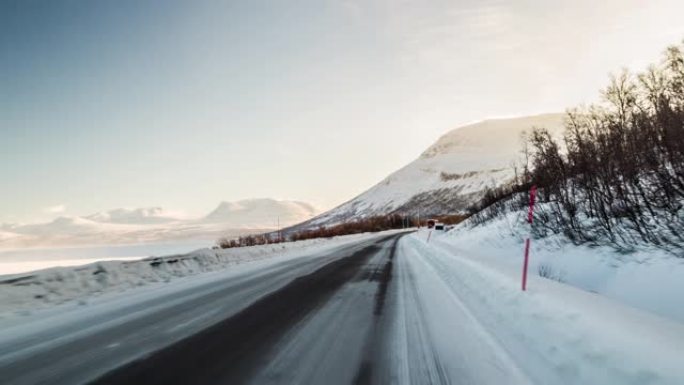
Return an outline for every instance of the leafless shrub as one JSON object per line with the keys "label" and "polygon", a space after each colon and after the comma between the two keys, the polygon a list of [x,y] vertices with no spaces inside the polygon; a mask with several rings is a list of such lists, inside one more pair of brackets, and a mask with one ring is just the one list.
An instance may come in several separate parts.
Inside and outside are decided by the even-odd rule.
{"label": "leafless shrub", "polygon": [[542,204],[535,220],[536,233],[561,233],[575,243],[608,244],[621,251],[630,251],[638,244],[651,244],[683,256],[684,248],[684,44],[668,48],[662,63],[651,67],[644,73],[633,75],[625,71],[611,78],[608,86],[602,93],[604,103],[568,111],[563,141],[555,140],[545,129],[535,129],[527,139],[525,151],[529,165],[514,185],[487,192],[481,202],[472,208],[474,222],[487,220],[500,215],[507,210],[524,207],[526,199],[525,192],[532,183],[539,186],[539,200]]}

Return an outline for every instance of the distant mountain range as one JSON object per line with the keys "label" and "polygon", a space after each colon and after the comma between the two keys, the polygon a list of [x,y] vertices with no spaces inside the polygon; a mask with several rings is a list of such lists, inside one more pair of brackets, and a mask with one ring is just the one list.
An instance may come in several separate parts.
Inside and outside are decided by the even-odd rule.
{"label": "distant mountain range", "polygon": [[509,181],[514,177],[514,163],[521,158],[522,135],[535,127],[548,129],[554,136],[562,134],[564,114],[555,113],[507,119],[492,119],[455,129],[445,134],[416,160],[390,175],[382,181],[357,197],[292,229],[298,229],[325,226],[364,217],[397,213],[423,216],[451,214],[461,212],[480,198],[486,188],[500,185]]}
{"label": "distant mountain range", "polygon": [[273,228],[278,226],[278,222],[282,225],[289,225],[303,221],[311,218],[319,212],[311,205],[303,202],[293,201],[280,201],[269,199],[253,199],[234,202],[223,202],[213,211],[204,218],[204,221],[211,223],[221,223],[230,224],[235,227],[244,226]]}
{"label": "distant mountain range", "polygon": [[273,230],[279,225],[288,226],[308,220],[318,213],[317,209],[310,205],[302,202],[267,199],[251,199],[234,202],[221,202],[217,208],[202,218],[192,219],[179,218],[158,207],[131,209],[116,209],[80,217],[61,216],[50,222],[33,224],[0,224],[0,248],[70,246],[84,245],[133,243],[188,239],[208,239],[213,240],[220,237]]}
{"label": "distant mountain range", "polygon": [[163,209],[159,207],[153,207],[151,208],[125,209],[117,209],[86,216],[85,218],[96,222],[107,223],[132,224],[154,224],[174,222],[179,219],[165,213]]}

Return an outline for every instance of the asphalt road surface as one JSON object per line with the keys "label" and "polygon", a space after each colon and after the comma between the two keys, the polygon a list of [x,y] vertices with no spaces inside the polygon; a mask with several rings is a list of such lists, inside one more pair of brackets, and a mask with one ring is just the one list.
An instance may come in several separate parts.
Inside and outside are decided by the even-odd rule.
{"label": "asphalt road surface", "polygon": [[301,275],[278,290],[266,295],[234,315],[194,335],[142,359],[119,368],[94,381],[94,384],[178,384],[301,383],[371,383],[373,371],[381,366],[383,359],[373,348],[381,342],[384,309],[388,306],[387,293],[390,286],[398,236],[391,236],[371,243],[332,260],[308,274]]}
{"label": "asphalt road surface", "polygon": [[454,294],[446,289],[438,275],[438,269],[410,248],[404,247],[403,233],[382,235],[322,252],[315,252],[229,273],[218,280],[204,282],[144,299],[94,312],[90,317],[79,316],[72,322],[50,323],[34,332],[0,343],[0,384],[147,384],[389,384],[522,384],[530,382]]}
{"label": "asphalt road surface", "polygon": [[[198,287],[185,293],[174,293],[163,299],[156,298],[153,303],[143,302],[70,325],[43,331],[0,347],[0,382],[4,384],[203,384],[276,383],[371,383],[379,377],[388,356],[382,350],[387,309],[392,306],[392,278],[399,234],[378,238],[342,248],[329,255],[305,256],[287,261],[215,284]],[[99,325],[98,331],[82,335],[76,333],[84,322]],[[190,330],[177,330],[189,320],[193,321]]]}

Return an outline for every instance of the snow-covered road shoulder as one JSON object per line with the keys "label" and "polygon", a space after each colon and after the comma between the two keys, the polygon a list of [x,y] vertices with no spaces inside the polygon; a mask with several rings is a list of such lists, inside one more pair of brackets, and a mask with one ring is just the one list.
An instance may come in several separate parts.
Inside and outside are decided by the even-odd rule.
{"label": "snow-covered road shoulder", "polygon": [[[611,299],[554,281],[531,276],[530,291],[521,292],[519,272],[456,252],[439,236],[426,243],[426,231],[403,238],[402,244],[414,270],[425,279],[428,275],[442,282],[455,297],[453,307],[464,306],[491,337],[490,342],[500,345],[533,383],[577,384],[684,384],[684,368],[681,364],[684,356],[684,324],[624,305]],[[423,301],[432,304],[431,298],[439,298],[439,294],[422,291]],[[449,306],[446,302],[431,306]]]}

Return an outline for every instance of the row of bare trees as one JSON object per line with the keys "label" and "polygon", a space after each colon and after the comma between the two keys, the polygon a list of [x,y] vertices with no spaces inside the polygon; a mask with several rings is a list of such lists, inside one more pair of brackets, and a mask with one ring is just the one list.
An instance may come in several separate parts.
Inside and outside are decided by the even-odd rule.
{"label": "row of bare trees", "polygon": [[290,242],[316,238],[327,238],[336,236],[354,234],[368,232],[375,232],[414,226],[417,224],[411,218],[397,214],[391,214],[393,215],[368,217],[327,227],[323,226],[312,229],[292,232],[284,236],[280,233],[252,235],[243,236],[235,239],[229,239],[225,238],[218,241],[219,248],[230,248]]}
{"label": "row of bare trees", "polygon": [[394,229],[400,229],[411,225],[411,220],[407,217],[397,214],[391,214],[393,215],[369,217],[336,225],[327,227],[323,226],[314,229],[306,230],[294,233],[289,236],[290,240],[295,241],[318,238],[327,238],[337,236],[370,232],[376,232]]}
{"label": "row of bare trees", "polygon": [[523,192],[533,183],[540,187],[540,210],[538,214],[536,231],[542,235],[548,232],[562,233],[576,243],[610,244],[622,250],[629,250],[639,244],[652,244],[681,254],[684,242],[684,44],[668,48],[661,63],[640,74],[633,75],[625,71],[611,78],[610,84],[603,92],[604,103],[570,111],[566,120],[566,132],[562,139],[553,138],[545,129],[534,130],[527,140],[525,154],[528,161],[524,168],[521,179],[516,184],[491,191],[474,211],[479,211],[479,220],[498,215],[505,210],[505,204],[511,204],[519,209],[527,203]]}
{"label": "row of bare trees", "polygon": [[250,235],[242,236],[238,238],[222,238],[217,241],[217,246],[223,249],[241,247],[253,246],[271,244],[275,244],[280,243],[286,241],[277,235],[263,234],[258,234],[256,235]]}
{"label": "row of bare trees", "polygon": [[[395,213],[389,215],[368,217],[327,227],[323,226],[311,229],[292,232],[284,236],[280,233],[252,235],[243,236],[235,239],[223,238],[218,241],[218,247],[225,249],[230,248],[272,244],[298,241],[317,238],[328,238],[338,236],[370,232],[376,232],[388,230],[406,228],[418,226],[417,218]],[[467,218],[467,215],[454,214],[434,217],[434,219],[446,224],[456,224],[461,222]],[[424,220],[422,224],[426,225]]]}

